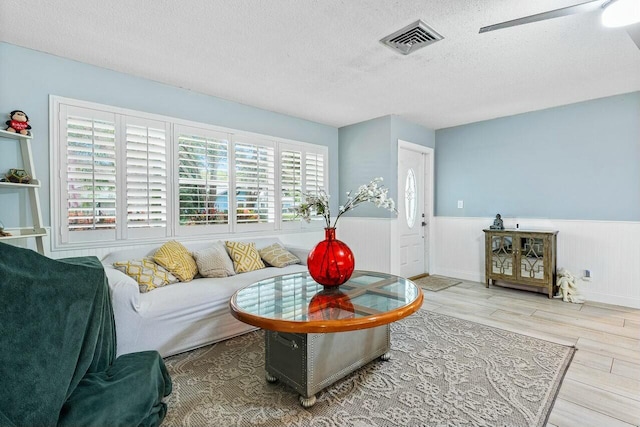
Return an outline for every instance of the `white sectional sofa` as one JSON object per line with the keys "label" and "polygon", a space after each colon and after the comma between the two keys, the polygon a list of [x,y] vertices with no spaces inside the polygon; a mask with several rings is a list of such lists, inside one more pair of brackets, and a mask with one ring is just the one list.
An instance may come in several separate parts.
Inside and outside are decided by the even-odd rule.
{"label": "white sectional sofa", "polygon": [[[306,271],[306,261],[309,249],[280,244],[300,259],[302,263],[280,268],[270,267],[223,278],[196,278],[189,282],[181,282],[155,289],[145,293],[140,293],[138,283],[132,278],[113,267],[113,262],[151,257],[160,246],[150,249],[131,249],[112,252],[102,259],[110,286],[116,327],[118,355],[147,350],[156,350],[164,357],[183,352],[245,333],[257,328],[237,320],[230,314],[229,301],[234,292],[250,284],[265,278],[296,272]],[[255,242],[257,250],[280,241],[276,238],[261,238],[253,239],[245,238],[235,240],[246,242]],[[210,246],[211,242],[182,243],[190,251],[197,251]]]}

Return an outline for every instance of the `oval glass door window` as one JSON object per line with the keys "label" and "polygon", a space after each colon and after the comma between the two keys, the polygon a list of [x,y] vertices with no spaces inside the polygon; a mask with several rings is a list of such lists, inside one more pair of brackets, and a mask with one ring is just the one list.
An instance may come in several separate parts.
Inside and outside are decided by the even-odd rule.
{"label": "oval glass door window", "polygon": [[407,226],[412,229],[415,223],[416,215],[416,181],[415,174],[413,169],[409,168],[407,174],[405,185],[405,211]]}

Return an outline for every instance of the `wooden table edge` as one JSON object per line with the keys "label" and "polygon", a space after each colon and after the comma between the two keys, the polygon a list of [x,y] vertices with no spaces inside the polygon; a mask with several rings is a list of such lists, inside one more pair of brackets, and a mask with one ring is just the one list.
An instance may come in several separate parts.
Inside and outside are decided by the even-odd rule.
{"label": "wooden table edge", "polygon": [[241,310],[235,303],[236,295],[235,293],[229,303],[231,314],[238,320],[243,322],[263,329],[288,333],[325,333],[344,332],[372,328],[392,323],[408,316],[414,313],[422,306],[424,295],[419,286],[415,285],[418,291],[418,295],[416,299],[410,303],[401,307],[386,312],[359,318],[349,319],[310,321],[293,321],[277,319],[271,319],[247,313]]}

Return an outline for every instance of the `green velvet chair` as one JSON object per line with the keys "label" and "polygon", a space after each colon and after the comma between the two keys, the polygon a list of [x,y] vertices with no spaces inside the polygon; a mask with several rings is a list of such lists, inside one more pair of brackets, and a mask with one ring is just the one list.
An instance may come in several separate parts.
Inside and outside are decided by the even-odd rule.
{"label": "green velvet chair", "polygon": [[54,260],[28,250],[0,243],[0,426],[159,426],[168,410],[162,399],[171,392],[171,379],[159,354],[154,351],[126,354],[116,359],[116,337],[109,290],[102,265],[96,257],[85,257]]}

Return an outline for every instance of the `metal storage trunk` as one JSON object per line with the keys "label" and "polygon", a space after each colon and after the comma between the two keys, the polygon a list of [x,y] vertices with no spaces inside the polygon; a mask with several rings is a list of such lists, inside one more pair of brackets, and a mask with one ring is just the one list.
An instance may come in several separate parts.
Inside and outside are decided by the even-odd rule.
{"label": "metal storage trunk", "polygon": [[303,334],[266,331],[265,368],[267,373],[293,388],[304,397],[309,397],[378,357],[388,352],[390,348],[390,325],[383,325],[378,327],[354,331],[333,333],[315,333]]}

